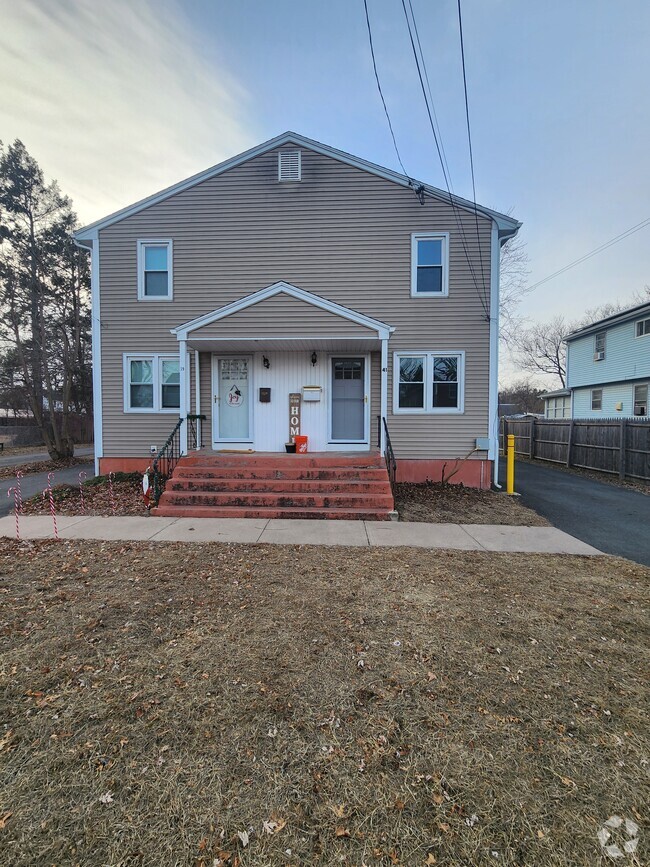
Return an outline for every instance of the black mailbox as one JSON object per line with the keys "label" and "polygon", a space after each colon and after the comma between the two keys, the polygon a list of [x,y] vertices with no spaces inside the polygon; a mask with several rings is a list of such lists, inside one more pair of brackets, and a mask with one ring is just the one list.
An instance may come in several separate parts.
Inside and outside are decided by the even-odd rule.
{"label": "black mailbox", "polygon": [[263,403],[267,403],[271,402],[271,387],[261,387],[259,390],[259,402]]}

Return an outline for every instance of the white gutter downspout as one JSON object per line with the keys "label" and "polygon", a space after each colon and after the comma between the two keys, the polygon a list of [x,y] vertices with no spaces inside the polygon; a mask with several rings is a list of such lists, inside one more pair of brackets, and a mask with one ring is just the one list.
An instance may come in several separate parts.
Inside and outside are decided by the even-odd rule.
{"label": "white gutter downspout", "polygon": [[491,231],[491,259],[490,294],[489,351],[490,362],[489,371],[489,395],[488,399],[489,439],[488,460],[493,461],[493,484],[498,488],[499,472],[498,437],[499,431],[498,404],[498,373],[499,351],[499,291],[500,261],[500,246],[499,231],[496,221],[493,221]]}
{"label": "white gutter downspout", "polygon": [[[198,417],[201,413],[200,380],[200,370],[199,365],[200,361],[199,352],[195,349],[194,354],[195,389],[195,413]],[[201,420],[196,418],[197,441],[196,446],[197,451],[201,448],[202,437]]]}
{"label": "white gutter downspout", "polygon": [[101,360],[100,276],[99,239],[96,231],[88,244],[73,238],[76,247],[91,251],[91,342],[92,364],[93,406],[94,440],[94,467],[95,475],[99,475],[99,467],[100,459],[103,455],[103,428],[102,405]]}

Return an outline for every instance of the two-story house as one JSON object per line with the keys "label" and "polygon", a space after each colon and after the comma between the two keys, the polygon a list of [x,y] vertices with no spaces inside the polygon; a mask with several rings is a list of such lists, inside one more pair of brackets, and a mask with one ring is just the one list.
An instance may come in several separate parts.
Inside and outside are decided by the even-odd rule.
{"label": "two-story house", "polygon": [[[282,453],[291,434],[307,435],[309,453],[384,454],[388,435],[397,460],[399,480],[437,480],[459,460],[453,481],[487,488],[496,474],[499,265],[500,246],[519,231],[517,220],[294,133],[286,133],[76,232],[76,242],[92,251],[92,297],[95,439],[98,472],[144,470],[180,417],[204,416],[199,439],[181,422],[181,452],[200,447],[219,453]],[[289,428],[289,395],[300,396],[300,413]]]}
{"label": "two-story house", "polygon": [[605,318],[566,336],[567,350],[567,387],[571,396],[571,417],[578,418],[644,417],[648,415],[648,404],[650,384],[650,301]]}

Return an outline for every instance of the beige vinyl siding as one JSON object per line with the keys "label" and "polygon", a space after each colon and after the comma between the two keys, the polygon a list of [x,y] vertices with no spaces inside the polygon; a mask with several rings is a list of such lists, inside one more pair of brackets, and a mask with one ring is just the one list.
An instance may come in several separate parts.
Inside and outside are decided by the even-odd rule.
{"label": "beige vinyl siding", "polygon": [[294,338],[299,336],[314,337],[360,336],[377,338],[376,332],[340,316],[288,295],[281,293],[191,332],[192,339],[249,337],[253,334],[259,337],[285,337]]}
{"label": "beige vinyl siding", "polygon": [[[123,414],[122,353],[176,351],[177,343],[168,330],[282,280],[396,327],[390,341],[389,382],[395,350],[465,351],[465,414],[391,417],[392,389],[389,393],[389,428],[399,458],[431,458],[464,455],[473,447],[475,438],[488,433],[489,325],[485,311],[489,306],[491,220],[479,215],[480,250],[473,213],[452,210],[448,203],[428,197],[422,206],[412,190],[302,148],[302,182],[287,184],[277,182],[277,150],[264,154],[100,231],[100,260],[104,451],[105,456],[145,455],[151,443],[159,444],[173,426],[173,415]],[[450,234],[448,298],[412,298],[410,294],[411,264],[411,232],[446,231]],[[136,241],[147,236],[174,239],[174,302],[137,302]],[[467,264],[464,246],[474,267],[475,281]],[[464,228],[465,243],[457,226],[457,218]],[[211,373],[202,366],[201,381]]]}

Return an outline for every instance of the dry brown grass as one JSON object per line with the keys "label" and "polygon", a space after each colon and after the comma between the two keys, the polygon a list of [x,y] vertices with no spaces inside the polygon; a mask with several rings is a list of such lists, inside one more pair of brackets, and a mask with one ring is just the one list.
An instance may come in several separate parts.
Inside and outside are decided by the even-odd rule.
{"label": "dry brown grass", "polygon": [[523,505],[518,496],[508,496],[505,492],[483,491],[462,486],[429,482],[420,484],[398,483],[395,489],[395,506],[401,521],[437,523],[483,524],[529,526],[548,526],[548,521],[531,509]]}
{"label": "dry brown grass", "polygon": [[391,865],[592,865],[602,863],[596,834],[601,823],[613,813],[636,819],[644,832],[636,863],[647,862],[647,755],[648,569],[622,560],[419,550],[65,542],[15,543],[0,541],[2,675],[0,749],[0,862],[12,865],[304,865],[308,864]]}

